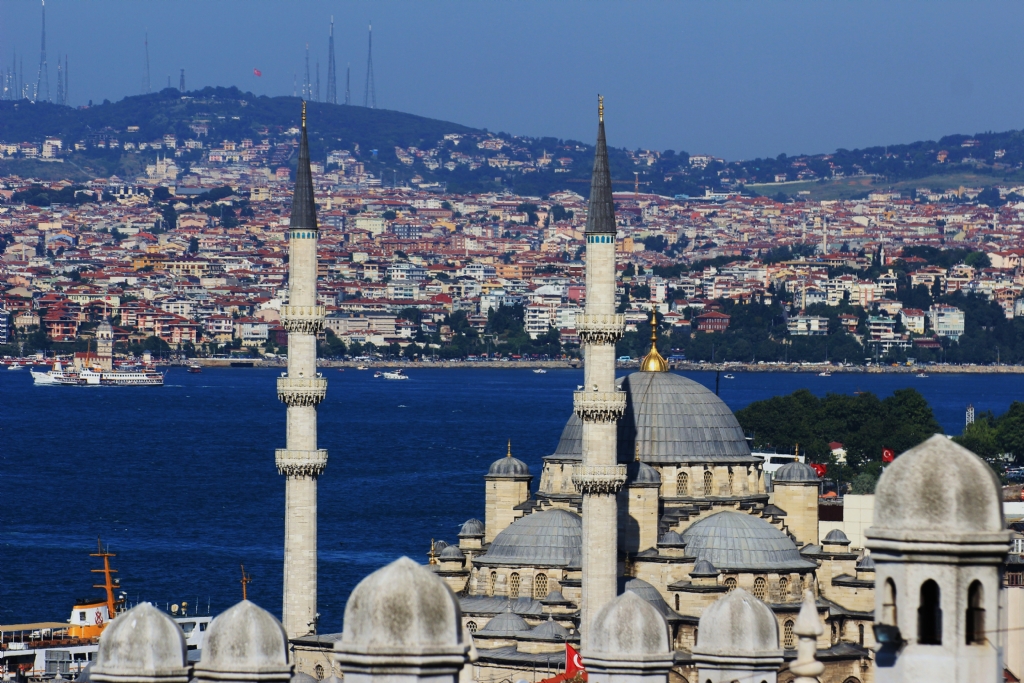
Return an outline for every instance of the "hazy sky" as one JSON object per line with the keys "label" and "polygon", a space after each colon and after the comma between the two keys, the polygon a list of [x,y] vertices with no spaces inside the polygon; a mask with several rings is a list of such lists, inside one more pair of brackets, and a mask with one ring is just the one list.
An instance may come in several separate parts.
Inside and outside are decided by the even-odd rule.
{"label": "hazy sky", "polygon": [[[182,1],[48,0],[47,32],[51,95],[56,94],[56,55],[68,54],[72,103],[139,94],[143,79],[143,35],[148,29],[152,87],[177,86],[179,69],[185,68],[188,89],[209,85],[232,85],[261,94],[291,95],[295,75],[301,84],[305,42],[310,42],[311,71],[320,60],[321,93],[326,93],[328,23],[334,14],[340,97],[346,64],[351,63],[353,103],[363,103],[368,21],[374,24],[374,62],[378,106],[513,133],[591,140],[595,133],[595,94],[606,95],[609,144],[708,153],[732,159],[911,141],[949,134],[1021,128],[1024,109],[1024,3],[868,0],[647,2],[558,1],[475,2]],[[38,0],[0,0],[0,67],[10,66],[12,51],[25,55],[25,79],[35,81],[39,59],[40,9]]]}

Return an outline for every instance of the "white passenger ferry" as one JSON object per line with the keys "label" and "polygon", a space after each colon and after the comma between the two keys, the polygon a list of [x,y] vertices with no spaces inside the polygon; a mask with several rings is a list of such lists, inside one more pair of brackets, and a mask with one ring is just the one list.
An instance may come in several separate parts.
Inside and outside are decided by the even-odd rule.
{"label": "white passenger ferry", "polygon": [[58,360],[48,372],[31,371],[34,383],[38,385],[77,386],[162,386],[164,382],[164,374],[151,369],[121,369],[105,370],[95,365],[78,371],[64,368]]}

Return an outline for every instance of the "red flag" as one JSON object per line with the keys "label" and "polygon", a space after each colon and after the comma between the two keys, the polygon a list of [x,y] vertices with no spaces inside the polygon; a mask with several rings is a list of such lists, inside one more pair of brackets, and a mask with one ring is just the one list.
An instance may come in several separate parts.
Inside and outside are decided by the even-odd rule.
{"label": "red flag", "polygon": [[570,644],[566,643],[566,657],[565,674],[567,678],[575,676],[577,673],[582,674],[586,679],[586,670],[582,660],[581,656]]}
{"label": "red flag", "polygon": [[257,77],[261,77],[262,75],[261,71],[259,70],[254,68],[253,71],[254,75]]}
{"label": "red flag", "polygon": [[887,463],[892,463],[895,457],[895,452],[890,448],[883,448],[882,453],[882,462]]}
{"label": "red flag", "polygon": [[810,466],[813,468],[819,477],[824,477],[827,471],[827,465],[823,464],[811,464]]}

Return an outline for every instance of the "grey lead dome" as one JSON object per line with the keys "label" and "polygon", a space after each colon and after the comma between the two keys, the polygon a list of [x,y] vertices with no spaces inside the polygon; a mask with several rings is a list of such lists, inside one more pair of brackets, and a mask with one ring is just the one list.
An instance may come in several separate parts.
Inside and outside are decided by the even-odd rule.
{"label": "grey lead dome", "polygon": [[763,602],[741,588],[736,588],[704,610],[699,622],[699,644],[692,649],[695,654],[727,656],[741,654],[748,656],[770,657],[783,655],[779,645],[777,619],[769,607]]}
{"label": "grey lead dome", "polygon": [[242,673],[246,681],[289,681],[292,676],[292,668],[288,661],[287,638],[283,627],[273,615],[248,600],[243,600],[215,618],[210,625],[205,638],[201,661],[195,668],[196,678],[200,680],[238,680]]}
{"label": "grey lead dome", "polygon": [[492,477],[517,477],[530,476],[529,469],[526,463],[512,456],[506,456],[495,461],[490,467],[487,476]]}
{"label": "grey lead dome", "polygon": [[744,513],[725,511],[710,516],[697,522],[685,530],[682,535],[686,545],[686,554],[699,560],[704,559],[720,570],[768,571],[772,570],[803,571],[815,569],[817,565],[802,558],[799,550],[789,536],[761,518]]}
{"label": "grey lead dome", "polygon": [[485,565],[566,566],[577,567],[580,561],[582,526],[581,518],[576,514],[560,509],[552,509],[528,515],[516,521],[497,535],[486,553],[474,560],[474,564]]}
{"label": "grey lead dome", "polygon": [[795,461],[784,465],[776,471],[772,479],[773,483],[796,482],[819,482],[820,478],[815,470],[807,464]]}

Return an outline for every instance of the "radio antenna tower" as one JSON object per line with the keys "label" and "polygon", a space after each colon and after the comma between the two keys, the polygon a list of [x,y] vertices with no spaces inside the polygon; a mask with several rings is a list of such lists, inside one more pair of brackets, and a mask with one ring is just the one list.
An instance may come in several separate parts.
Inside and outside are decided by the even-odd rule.
{"label": "radio antenna tower", "polygon": [[337,104],[336,72],[333,27],[334,23],[332,15],[331,17],[329,38],[328,53],[327,79],[326,102],[332,104]]}
{"label": "radio antenna tower", "polygon": [[144,54],[145,58],[144,67],[144,72],[142,88],[142,94],[148,94],[151,92],[150,69],[150,65],[148,47],[148,32],[146,32],[144,42]]}
{"label": "radio antenna tower", "polygon": [[60,59],[58,59],[57,68],[57,79],[56,102],[59,106],[65,104],[64,99],[64,90],[63,86],[64,82],[63,75],[63,67]]}
{"label": "radio antenna tower", "polygon": [[181,93],[185,92],[185,71],[183,68],[180,71],[179,90]]}
{"label": "radio antenna tower", "polygon": [[305,58],[305,71],[302,94],[303,99],[311,99],[311,85],[309,61],[308,43],[306,43]]}
{"label": "radio antenna tower", "polygon": [[319,60],[317,59],[315,66],[315,84],[313,94],[313,101],[320,102],[320,81]]}
{"label": "radio antenna tower", "polygon": [[42,20],[41,51],[40,62],[35,94],[35,100],[49,101],[48,71],[46,55],[46,39],[45,16],[45,0],[42,0]]}
{"label": "radio antenna tower", "polygon": [[350,64],[347,64],[346,73],[346,81],[344,97],[344,105],[351,105],[350,77]]}
{"label": "radio antenna tower", "polygon": [[369,38],[368,49],[367,70],[364,97],[364,107],[373,108],[377,107],[376,101],[375,86],[372,59],[372,21],[369,26]]}
{"label": "radio antenna tower", "polygon": [[69,87],[68,72],[68,60],[67,55],[65,55],[64,68],[64,87],[63,94],[64,100],[63,104],[70,105]]}

